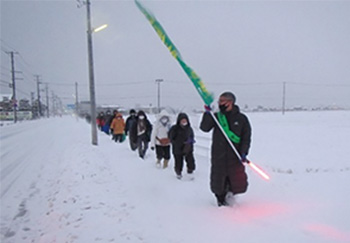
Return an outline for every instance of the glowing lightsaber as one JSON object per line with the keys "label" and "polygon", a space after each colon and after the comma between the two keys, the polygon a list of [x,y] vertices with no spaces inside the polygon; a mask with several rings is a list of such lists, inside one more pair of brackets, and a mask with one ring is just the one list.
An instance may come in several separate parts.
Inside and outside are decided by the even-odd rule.
{"label": "glowing lightsaber", "polygon": [[248,165],[255,171],[264,178],[264,179],[269,180],[270,178],[263,170],[258,167],[253,163],[250,161],[248,161]]}
{"label": "glowing lightsaber", "polygon": [[[235,153],[237,157],[238,157],[241,162],[242,160],[242,158],[235,147],[234,146],[226,133],[212,111],[210,111],[210,113],[212,117],[223,134],[229,144]],[[264,178],[264,179],[269,180],[270,178],[264,171],[251,162],[252,161],[247,160],[247,164],[255,171]]]}

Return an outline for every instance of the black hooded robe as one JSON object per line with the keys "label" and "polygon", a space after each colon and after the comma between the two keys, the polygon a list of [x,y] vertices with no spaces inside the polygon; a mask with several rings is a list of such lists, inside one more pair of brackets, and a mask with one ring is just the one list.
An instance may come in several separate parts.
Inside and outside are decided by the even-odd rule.
{"label": "black hooded robe", "polygon": [[[214,129],[212,136],[211,163],[210,188],[212,192],[217,195],[225,195],[228,191],[232,191],[234,194],[246,192],[248,185],[247,177],[244,166],[240,161],[210,114],[206,112],[203,116],[201,121],[200,128],[203,132],[208,132]],[[234,144],[235,147],[240,154],[248,154],[251,140],[251,127],[247,117],[241,113],[238,106],[233,106],[233,109],[229,112],[225,113],[230,129],[233,132],[241,138],[240,144]],[[229,188],[227,190],[226,186],[227,180]],[[214,114],[217,118],[217,113]]]}

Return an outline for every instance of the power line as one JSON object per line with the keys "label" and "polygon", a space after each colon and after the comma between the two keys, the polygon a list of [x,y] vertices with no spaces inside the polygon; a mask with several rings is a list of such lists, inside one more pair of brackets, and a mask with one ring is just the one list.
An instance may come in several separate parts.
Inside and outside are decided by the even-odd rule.
{"label": "power line", "polygon": [[76,84],[72,83],[57,83],[47,82],[43,82],[41,83],[47,84],[61,86],[73,86]]}
{"label": "power line", "polygon": [[17,88],[16,87],[16,91],[18,91],[20,93],[25,95],[29,97],[31,95],[27,93]]}
{"label": "power line", "polygon": [[2,46],[1,48],[1,51],[5,53],[9,52],[7,51],[9,50],[5,50]]}
{"label": "power line", "polygon": [[[31,69],[32,67],[24,58],[21,54],[21,53],[16,50],[15,48],[10,45],[5,41],[2,39],[0,39],[2,43],[6,45],[7,47],[7,49],[12,49],[20,58],[21,59],[17,60],[17,64],[21,65],[22,68],[27,70],[25,71],[27,72],[31,75],[29,76],[34,76],[34,74]],[[22,72],[24,76],[26,76],[28,80],[32,81],[32,82],[36,83],[36,82],[24,74],[24,72]],[[7,70],[11,71],[10,69],[2,66],[1,67],[6,69]],[[6,53],[10,52],[8,51],[6,51],[2,50]]]}
{"label": "power line", "polygon": [[0,67],[7,70],[7,71],[11,71],[10,68],[2,66]]}
{"label": "power line", "polygon": [[4,84],[0,83],[0,87],[1,86],[9,88],[9,86]]}
{"label": "power line", "polygon": [[[20,59],[21,58],[25,65],[27,65],[28,68],[30,67],[31,68],[33,67],[29,64],[28,63],[20,53],[19,54]],[[29,70],[30,69],[28,69],[28,70]]]}
{"label": "power line", "polygon": [[[32,77],[28,77],[25,73],[22,73],[25,78],[26,76],[26,80],[29,80],[35,84],[36,84],[36,80],[35,82],[34,79]],[[33,74],[33,76],[34,76],[34,75]]]}
{"label": "power line", "polygon": [[17,52],[17,50],[10,45],[5,41],[2,39],[0,39],[2,43],[6,45],[8,47],[10,47],[8,48],[13,50],[11,51]]}
{"label": "power line", "polygon": [[341,84],[325,83],[311,83],[295,82],[285,82],[288,84],[300,85],[307,86],[316,86],[333,87],[350,87],[350,84]]}
{"label": "power line", "polygon": [[1,72],[1,76],[10,77],[10,74],[8,74]]}
{"label": "power line", "polygon": [[148,85],[152,82],[145,83],[147,82],[143,82],[139,81],[141,82],[131,82],[115,83],[106,83],[98,84],[98,86],[119,86],[128,85],[143,84]]}
{"label": "power line", "polygon": [[11,84],[10,82],[0,79],[0,80],[2,83]]}

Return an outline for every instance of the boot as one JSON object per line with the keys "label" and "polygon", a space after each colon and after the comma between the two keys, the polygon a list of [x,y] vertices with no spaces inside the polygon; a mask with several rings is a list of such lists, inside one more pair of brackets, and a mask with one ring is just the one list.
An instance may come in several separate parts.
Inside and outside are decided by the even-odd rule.
{"label": "boot", "polygon": [[160,161],[160,159],[157,159],[156,164],[157,167],[160,167],[161,166]]}
{"label": "boot", "polygon": [[167,168],[168,166],[168,164],[169,160],[164,160],[163,165],[163,169]]}
{"label": "boot", "polygon": [[224,206],[228,206],[228,204],[226,200],[225,201],[226,196],[225,194],[221,195],[219,195],[215,194],[215,195],[217,199],[217,203],[219,207]]}

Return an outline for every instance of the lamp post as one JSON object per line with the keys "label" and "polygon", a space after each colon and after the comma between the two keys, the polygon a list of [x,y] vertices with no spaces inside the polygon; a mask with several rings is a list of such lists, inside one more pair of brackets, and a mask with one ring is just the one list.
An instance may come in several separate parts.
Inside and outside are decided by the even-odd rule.
{"label": "lamp post", "polygon": [[157,80],[155,80],[157,84],[158,82],[158,113],[160,113],[160,83],[164,81],[163,79],[156,79]]}
{"label": "lamp post", "polygon": [[90,0],[86,0],[87,14],[87,35],[88,53],[88,57],[89,79],[90,100],[91,114],[91,122],[92,144],[94,145],[98,145],[97,133],[96,118],[96,110],[95,91],[94,76],[93,57],[92,36],[91,20],[90,7]]}

